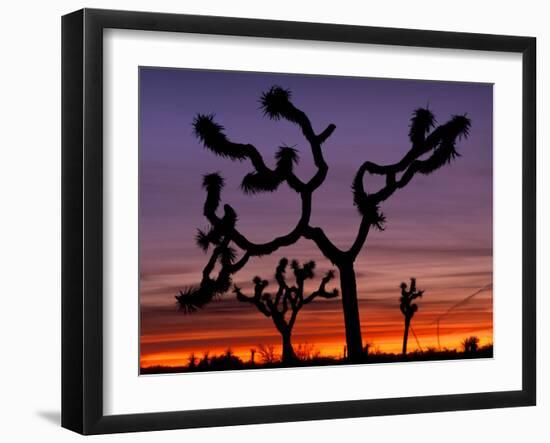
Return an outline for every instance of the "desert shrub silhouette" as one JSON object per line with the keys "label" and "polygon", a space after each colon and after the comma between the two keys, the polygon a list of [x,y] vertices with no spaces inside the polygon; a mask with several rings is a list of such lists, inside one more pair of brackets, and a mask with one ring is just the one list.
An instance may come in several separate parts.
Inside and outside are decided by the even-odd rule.
{"label": "desert shrub silhouette", "polygon": [[262,344],[258,345],[258,350],[262,363],[270,365],[276,363],[279,359],[279,357],[275,350],[275,347],[272,345],[265,345]]}

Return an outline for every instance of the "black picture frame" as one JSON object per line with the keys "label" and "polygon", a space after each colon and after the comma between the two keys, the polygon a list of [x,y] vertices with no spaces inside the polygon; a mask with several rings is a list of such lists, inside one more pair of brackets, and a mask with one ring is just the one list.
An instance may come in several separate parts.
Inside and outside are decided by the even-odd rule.
{"label": "black picture frame", "polygon": [[[536,103],[536,38],[524,37],[386,28],[173,14],[83,9],[62,17],[62,426],[83,434],[95,434],[310,420],[524,406],[536,405]],[[522,237],[522,390],[512,391],[330,402],[118,415],[103,415],[103,398],[102,288],[103,282],[103,147],[103,30],[107,28],[308,40],[509,52],[521,54],[523,70],[522,169],[523,178]]]}

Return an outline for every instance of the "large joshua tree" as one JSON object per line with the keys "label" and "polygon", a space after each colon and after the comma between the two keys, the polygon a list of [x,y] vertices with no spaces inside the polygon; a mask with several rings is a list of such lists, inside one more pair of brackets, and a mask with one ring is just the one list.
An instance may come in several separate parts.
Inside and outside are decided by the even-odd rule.
{"label": "large joshua tree", "polygon": [[423,296],[424,292],[423,290],[417,290],[415,278],[411,278],[409,287],[404,281],[400,285],[401,290],[400,305],[400,309],[404,317],[405,322],[402,352],[403,357],[405,357],[407,353],[407,346],[408,336],[411,320],[418,309],[418,305],[412,302],[416,299]]}
{"label": "large joshua tree", "polygon": [[[371,229],[384,229],[385,217],[378,207],[398,190],[408,185],[416,174],[430,174],[457,157],[456,143],[459,138],[468,135],[470,121],[466,116],[456,115],[444,124],[436,126],[434,116],[429,109],[418,109],[413,112],[410,124],[409,137],[411,146],[400,160],[392,164],[380,165],[367,161],[359,165],[352,183],[353,202],[359,212],[360,220],[355,239],[347,249],[340,249],[328,238],[323,229],[310,223],[313,193],[325,182],[329,167],[324,158],[323,146],[337,127],[332,123],[319,133],[315,131],[307,115],[293,104],[290,91],[274,85],[261,96],[260,102],[265,116],[273,120],[284,119],[298,127],[309,144],[316,170],[306,181],[295,174],[294,166],[299,160],[297,151],[289,147],[280,147],[275,155],[275,168],[268,167],[258,149],[253,145],[233,142],[226,135],[222,126],[214,120],[214,115],[197,114],[193,123],[195,134],[207,149],[219,156],[234,161],[250,161],[253,170],[242,179],[242,191],[248,194],[276,191],[283,183],[295,191],[301,201],[301,209],[294,227],[287,233],[264,243],[252,242],[237,226],[237,213],[229,204],[223,205],[223,214],[218,215],[224,179],[217,173],[204,176],[203,185],[206,191],[204,214],[211,226],[207,232],[198,231],[197,243],[207,252],[211,246],[211,255],[204,268],[200,285],[181,292],[176,298],[183,311],[193,311],[228,291],[233,275],[244,267],[251,257],[268,255],[279,249],[293,244],[302,238],[313,241],[324,256],[339,269],[348,358],[354,362],[362,361],[362,344],[354,263],[363,247]],[[367,192],[363,183],[366,173],[384,176],[385,184],[375,192]],[[235,246],[243,252],[239,257],[236,252]],[[216,267],[218,275],[213,275]]]}
{"label": "large joshua tree", "polygon": [[257,276],[253,278],[254,288],[254,295],[245,295],[238,286],[234,285],[234,291],[239,301],[252,304],[263,314],[272,320],[282,339],[282,362],[288,364],[297,360],[292,344],[292,333],[298,314],[303,307],[319,297],[327,299],[338,297],[338,290],[327,291],[326,286],[334,277],[334,271],[328,271],[321,280],[318,289],[306,295],[304,294],[306,281],[314,278],[316,265],[314,261],[305,262],[302,266],[298,261],[294,260],[289,264],[294,274],[295,285],[288,285],[286,273],[289,263],[287,258],[281,258],[275,272],[275,279],[278,285],[277,292],[273,294],[265,291],[269,282]]}

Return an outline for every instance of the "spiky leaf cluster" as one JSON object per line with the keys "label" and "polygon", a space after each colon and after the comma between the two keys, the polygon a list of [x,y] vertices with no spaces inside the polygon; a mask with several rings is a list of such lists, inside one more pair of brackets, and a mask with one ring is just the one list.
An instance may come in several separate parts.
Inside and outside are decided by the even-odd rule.
{"label": "spiky leaf cluster", "polygon": [[207,195],[205,203],[205,210],[208,212],[215,212],[219,205],[221,197],[221,191],[224,186],[224,180],[222,176],[218,173],[211,173],[203,176],[203,187],[206,191]]}
{"label": "spiky leaf cluster", "polygon": [[214,121],[214,114],[198,114],[194,119],[193,123],[194,133],[199,140],[202,141],[203,145],[214,153],[219,156],[241,161],[247,157],[247,153],[246,146],[230,142],[223,131],[224,127]]}
{"label": "spiky leaf cluster", "polygon": [[267,169],[260,172],[256,171],[246,174],[241,183],[241,189],[248,194],[254,194],[262,192],[274,192],[284,180],[283,176],[275,171],[267,170]]}
{"label": "spiky leaf cluster", "polygon": [[197,233],[195,237],[196,244],[205,252],[207,252],[211,244],[216,246],[220,244],[222,238],[221,234],[218,229],[210,228],[206,230],[197,229]]}
{"label": "spiky leaf cluster", "polygon": [[241,187],[246,194],[253,194],[261,192],[272,192],[276,190],[280,184],[284,182],[288,176],[293,170],[294,165],[299,161],[298,151],[293,148],[284,146],[279,148],[275,155],[276,161],[276,166],[275,170],[264,168],[249,173],[242,179]]}
{"label": "spiky leaf cluster", "polygon": [[229,274],[221,272],[217,279],[212,279],[208,278],[203,280],[199,286],[192,286],[180,291],[178,295],[175,296],[177,305],[179,310],[185,313],[193,313],[200,309],[217,297],[228,291],[232,284],[232,280]]}
{"label": "spiky leaf cluster", "polygon": [[469,117],[454,115],[449,122],[441,126],[437,130],[438,143],[434,149],[432,155],[427,159],[420,162],[419,172],[423,174],[430,174],[461,155],[456,150],[456,140],[468,137],[471,123]]}
{"label": "spiky leaf cluster", "polygon": [[268,91],[263,93],[260,99],[261,106],[265,115],[274,120],[278,120],[282,117],[290,121],[296,121],[295,109],[291,102],[290,103],[291,94],[290,90],[277,86],[273,86]]}
{"label": "spiky leaf cluster", "polygon": [[413,113],[411,120],[409,132],[409,137],[414,147],[421,146],[423,143],[427,134],[434,126],[436,121],[434,116],[430,110],[422,108],[417,108]]}
{"label": "spiky leaf cluster", "polygon": [[222,248],[220,252],[220,261],[223,267],[232,264],[236,260],[237,254],[236,250],[233,248],[229,246]]}
{"label": "spiky leaf cluster", "polygon": [[363,178],[362,174],[358,172],[356,175],[352,184],[353,202],[358,211],[361,216],[366,218],[370,225],[381,231],[385,229],[384,225],[386,220],[385,215],[380,210],[379,205],[374,202],[364,190],[362,182]]}
{"label": "spiky leaf cluster", "polygon": [[302,282],[308,279],[311,279],[315,276],[314,272],[316,265],[315,261],[312,260],[307,262],[302,265],[296,260],[292,260],[291,267],[296,278],[297,282]]}

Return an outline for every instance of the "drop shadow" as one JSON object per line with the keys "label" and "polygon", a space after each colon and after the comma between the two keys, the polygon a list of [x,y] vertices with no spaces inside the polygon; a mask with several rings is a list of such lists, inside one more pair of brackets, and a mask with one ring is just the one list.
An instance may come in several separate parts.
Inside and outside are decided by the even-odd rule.
{"label": "drop shadow", "polygon": [[49,411],[37,411],[36,414],[38,416],[44,420],[48,422],[57,426],[61,426],[61,415],[60,411],[55,410],[51,410]]}

